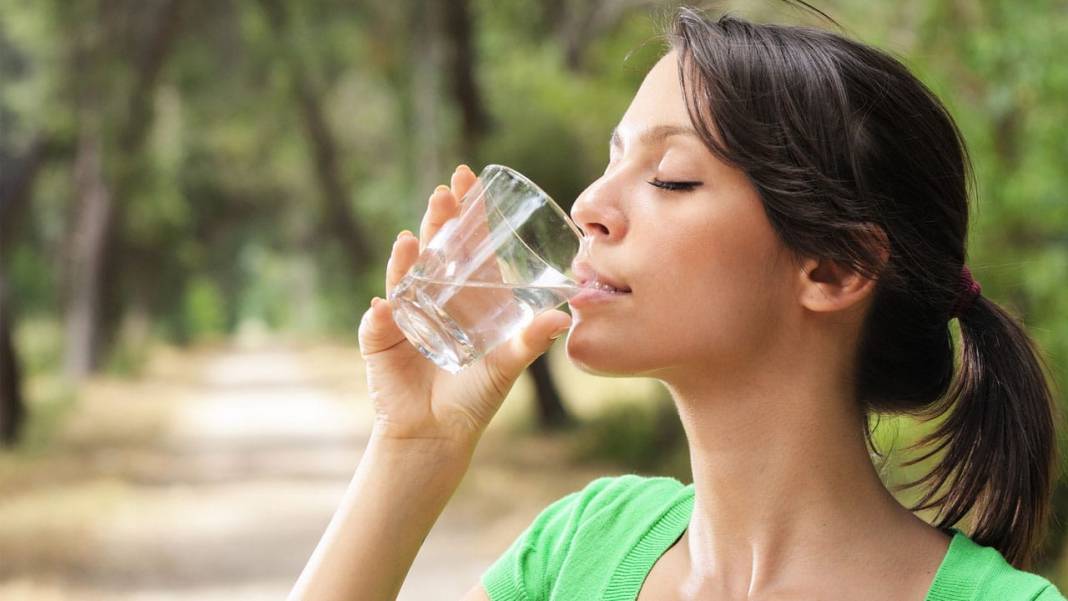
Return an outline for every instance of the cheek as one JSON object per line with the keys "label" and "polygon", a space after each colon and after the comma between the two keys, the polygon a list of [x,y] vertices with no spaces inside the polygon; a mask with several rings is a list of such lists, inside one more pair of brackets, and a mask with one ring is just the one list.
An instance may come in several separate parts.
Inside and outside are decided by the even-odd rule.
{"label": "cheek", "polygon": [[738,351],[741,343],[766,316],[761,303],[754,302],[757,290],[765,286],[762,276],[757,273],[750,258],[736,253],[733,246],[720,237],[720,244],[714,244],[707,234],[702,238],[696,236],[691,244],[682,239],[676,246],[663,249],[663,253],[654,264],[660,266],[655,273],[655,285],[650,288],[657,291],[641,309],[642,327],[658,340],[664,356],[669,362],[691,360],[697,356],[719,355],[724,350]]}
{"label": "cheek", "polygon": [[684,364],[693,362],[721,366],[749,363],[762,352],[781,326],[784,274],[774,269],[775,241],[756,234],[761,230],[733,227],[682,231],[676,230],[673,239],[650,252],[641,272],[645,293],[635,305],[634,318],[623,328],[629,340],[641,339],[641,350],[635,362],[647,367]]}

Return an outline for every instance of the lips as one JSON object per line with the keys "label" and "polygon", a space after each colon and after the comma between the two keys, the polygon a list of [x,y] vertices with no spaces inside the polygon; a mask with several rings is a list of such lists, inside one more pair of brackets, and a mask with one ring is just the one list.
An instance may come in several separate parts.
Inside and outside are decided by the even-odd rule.
{"label": "lips", "polygon": [[598,272],[588,263],[584,262],[576,262],[573,266],[573,270],[580,286],[584,288],[595,288],[620,293],[631,293],[631,288],[621,281]]}

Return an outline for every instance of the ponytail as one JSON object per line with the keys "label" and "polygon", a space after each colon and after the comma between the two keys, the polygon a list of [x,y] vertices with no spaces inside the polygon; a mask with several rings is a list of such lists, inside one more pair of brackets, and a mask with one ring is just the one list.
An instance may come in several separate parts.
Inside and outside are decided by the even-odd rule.
{"label": "ponytail", "polygon": [[[933,444],[933,449],[903,464],[907,466],[923,461],[944,449],[945,453],[934,468],[920,479],[902,485],[899,490],[928,483],[926,494],[910,509],[914,511],[939,507],[937,527],[950,528],[971,511],[972,538],[976,543],[997,549],[1016,569],[1029,570],[1045,537],[1058,458],[1055,427],[1058,411],[1044,369],[1049,370],[1020,322],[995,303],[979,295],[958,317],[962,349],[960,371],[946,395],[922,414],[930,418],[949,413],[939,426],[911,447],[916,448]],[[951,482],[949,489],[935,499],[936,494]]]}

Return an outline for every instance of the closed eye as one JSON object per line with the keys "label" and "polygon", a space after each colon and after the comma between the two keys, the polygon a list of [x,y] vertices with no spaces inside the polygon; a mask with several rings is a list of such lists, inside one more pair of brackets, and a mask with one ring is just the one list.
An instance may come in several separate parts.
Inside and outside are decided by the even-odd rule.
{"label": "closed eye", "polygon": [[663,181],[656,178],[648,182],[650,185],[667,190],[676,191],[689,191],[701,185],[703,182],[689,181]]}

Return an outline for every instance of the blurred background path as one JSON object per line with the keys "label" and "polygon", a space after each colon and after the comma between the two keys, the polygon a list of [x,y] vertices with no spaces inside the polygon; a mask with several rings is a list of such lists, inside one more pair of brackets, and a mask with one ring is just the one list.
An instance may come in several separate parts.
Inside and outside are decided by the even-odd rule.
{"label": "blurred background path", "polygon": [[[358,352],[353,348],[275,346],[257,349],[221,349],[161,355],[138,381],[95,381],[87,390],[82,403],[63,424],[52,452],[18,463],[6,462],[0,483],[0,600],[192,600],[283,599],[320,537],[358,462],[367,438],[371,413],[362,385]],[[562,446],[545,437],[510,436],[506,425],[488,431],[470,472],[429,537],[403,588],[400,600],[456,599],[476,581],[480,574],[546,503],[606,472],[590,467],[564,467]]]}

